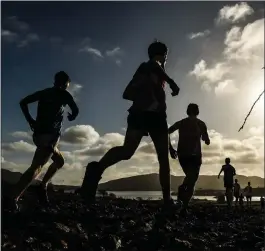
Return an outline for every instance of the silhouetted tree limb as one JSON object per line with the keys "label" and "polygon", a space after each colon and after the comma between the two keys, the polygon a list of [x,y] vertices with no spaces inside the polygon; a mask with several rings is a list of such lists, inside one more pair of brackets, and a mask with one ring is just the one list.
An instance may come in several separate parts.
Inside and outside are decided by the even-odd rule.
{"label": "silhouetted tree limb", "polygon": [[[240,128],[238,132],[242,130],[247,120],[247,119],[251,113],[255,105],[262,95],[264,94],[265,90],[262,91],[262,92],[253,104],[251,108],[244,121],[244,122]],[[264,68],[265,67],[261,68],[264,69]]]}

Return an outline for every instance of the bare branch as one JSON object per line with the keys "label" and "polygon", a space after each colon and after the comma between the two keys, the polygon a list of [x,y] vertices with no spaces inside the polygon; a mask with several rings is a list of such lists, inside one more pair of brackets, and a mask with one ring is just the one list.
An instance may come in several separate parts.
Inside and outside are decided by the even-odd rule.
{"label": "bare branch", "polygon": [[247,119],[251,113],[255,105],[262,95],[263,95],[265,91],[264,89],[257,99],[253,104],[251,108],[244,121],[244,122],[240,128],[238,132],[243,129],[244,126],[247,120]]}
{"label": "bare branch", "polygon": [[[254,107],[257,102],[261,97],[264,93],[265,91],[264,89],[262,92],[253,104],[251,108],[244,121],[244,122],[240,128],[238,132],[242,130],[247,120],[247,119],[250,115]],[[261,68],[264,69],[265,67]]]}

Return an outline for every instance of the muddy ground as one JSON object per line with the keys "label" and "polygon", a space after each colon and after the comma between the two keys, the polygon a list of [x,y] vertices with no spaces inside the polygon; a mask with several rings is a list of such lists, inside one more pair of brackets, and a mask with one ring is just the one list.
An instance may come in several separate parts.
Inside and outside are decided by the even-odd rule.
{"label": "muddy ground", "polygon": [[247,250],[251,251],[260,250],[264,247],[264,215],[258,206],[241,210],[234,208],[231,212],[224,206],[218,206],[213,202],[194,203],[190,208],[190,214],[185,218],[179,216],[177,211],[167,212],[161,211],[161,201],[144,201],[100,198],[92,208],[85,207],[77,195],[69,194],[63,198],[58,195],[52,197],[50,207],[46,208],[40,207],[34,198],[21,200],[22,207],[20,213],[13,213],[3,207],[2,212],[2,250],[40,251],[45,250],[57,251],[62,250],[90,251],[119,250],[137,251],[158,250],[196,250],[200,251],[207,250]]}

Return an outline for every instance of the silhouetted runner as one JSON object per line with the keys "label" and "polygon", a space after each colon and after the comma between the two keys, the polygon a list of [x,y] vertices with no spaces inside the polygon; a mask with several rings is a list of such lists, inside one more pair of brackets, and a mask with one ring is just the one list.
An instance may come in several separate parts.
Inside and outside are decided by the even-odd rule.
{"label": "silhouetted runner", "polygon": [[172,158],[178,158],[183,171],[186,175],[182,184],[178,189],[178,200],[183,203],[183,208],[181,212],[185,214],[187,213],[187,209],[189,202],[193,195],[195,185],[199,176],[200,168],[202,163],[201,140],[202,140],[208,145],[210,144],[210,140],[207,131],[207,127],[205,123],[201,120],[196,117],[199,115],[199,108],[197,104],[189,104],[187,109],[187,113],[188,117],[179,121],[172,125],[169,129],[169,134],[173,133],[174,131],[179,130],[179,137],[178,146],[176,152],[173,148],[170,143],[170,153]]}
{"label": "silhouetted runner", "polygon": [[99,162],[92,162],[87,165],[83,183],[81,187],[81,195],[86,202],[90,203],[94,201],[99,181],[105,169],[123,160],[128,160],[132,157],[139,145],[143,136],[150,135],[156,150],[160,167],[159,171],[160,183],[162,188],[164,203],[167,205],[172,203],[170,192],[170,170],[168,154],[168,130],[166,110],[166,98],[164,88],[164,83],[167,82],[172,90],[172,96],[178,95],[180,89],[175,82],[167,75],[163,69],[167,58],[168,49],[165,44],[157,41],[150,45],[148,49],[149,61],[141,64],[123,93],[123,98],[134,102],[129,110],[129,114],[127,120],[128,125],[123,146],[118,146],[111,149],[105,154]]}
{"label": "silhouetted runner", "polygon": [[226,189],[226,196],[227,204],[230,208],[232,206],[233,196],[233,187],[234,183],[233,178],[236,174],[235,168],[231,165],[230,164],[230,158],[226,158],[225,161],[225,165],[223,165],[218,175],[218,180],[220,177],[220,175],[223,171],[224,173],[224,186]]}
{"label": "silhouetted runner", "polygon": [[[47,188],[48,183],[54,175],[64,164],[64,159],[57,147],[59,142],[63,120],[64,109],[67,104],[71,108],[72,114],[68,113],[68,120],[73,121],[79,113],[79,110],[71,94],[65,90],[69,87],[70,81],[70,77],[64,72],[62,71],[55,74],[53,87],[38,91],[26,97],[19,102],[23,113],[33,132],[33,141],[37,148],[34,155],[31,166],[21,177],[18,183],[16,184],[14,194],[11,202],[17,209],[17,202],[29,185],[40,173],[42,168],[49,160],[51,158],[53,161],[42,180],[41,184],[38,188],[38,196],[41,203],[48,203]],[[33,119],[29,112],[28,104],[38,101],[38,104],[36,120]]]}
{"label": "silhouetted runner", "polygon": [[251,206],[252,196],[252,189],[251,184],[252,183],[248,182],[248,186],[246,186],[244,190],[245,196],[246,196],[247,206]]}
{"label": "silhouetted runner", "polygon": [[235,182],[233,188],[234,186],[234,193],[235,201],[235,205],[237,205],[239,200],[240,192],[240,188],[241,190],[240,184],[239,184],[237,179],[235,179]]}

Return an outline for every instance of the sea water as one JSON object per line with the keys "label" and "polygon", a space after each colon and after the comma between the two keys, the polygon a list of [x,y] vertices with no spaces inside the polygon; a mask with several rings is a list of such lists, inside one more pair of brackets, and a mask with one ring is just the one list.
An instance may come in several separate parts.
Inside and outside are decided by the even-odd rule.
{"label": "sea water", "polygon": [[[109,191],[109,193],[113,193],[114,194],[118,197],[130,199],[135,199],[140,198],[144,200],[158,200],[162,199],[162,195],[161,191]],[[216,197],[214,196],[193,196],[194,199],[206,200],[211,201],[216,201]],[[252,201],[260,201],[260,197],[252,197]],[[177,199],[177,196],[172,196],[173,199]]]}

